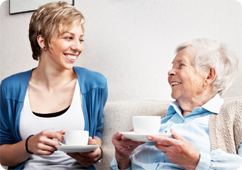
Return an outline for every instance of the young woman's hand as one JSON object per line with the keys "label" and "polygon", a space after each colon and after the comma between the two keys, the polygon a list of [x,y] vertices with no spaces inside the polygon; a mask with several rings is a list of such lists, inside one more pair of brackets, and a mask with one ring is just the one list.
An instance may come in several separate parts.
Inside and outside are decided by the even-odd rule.
{"label": "young woman's hand", "polygon": [[[65,134],[65,130],[61,130],[63,131],[54,132],[50,131],[43,131],[35,135],[30,137],[27,144],[28,148],[29,151],[37,155],[51,155],[55,150],[56,152],[56,146],[60,145],[61,144],[57,141],[61,141],[62,142],[64,138],[63,137],[64,132]],[[54,138],[58,140],[53,140]]]}
{"label": "young woman's hand", "polygon": [[[97,149],[91,152],[83,153],[85,152],[81,153],[67,153],[67,155],[68,155],[76,160],[82,165],[86,167],[88,167],[94,164],[101,156],[101,152],[102,152],[99,146]],[[90,136],[88,140],[89,145],[98,145],[98,143],[94,138],[93,140]]]}

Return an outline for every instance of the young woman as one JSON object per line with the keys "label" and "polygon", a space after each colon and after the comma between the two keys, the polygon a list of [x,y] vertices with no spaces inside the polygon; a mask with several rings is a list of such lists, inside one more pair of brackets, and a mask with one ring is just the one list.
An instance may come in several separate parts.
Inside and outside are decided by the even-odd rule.
{"label": "young woman", "polygon": [[[7,166],[11,169],[69,169],[91,169],[95,167],[91,166],[100,159],[102,154],[101,145],[101,131],[103,126],[104,108],[107,98],[107,83],[106,78],[99,73],[95,72],[79,67],[74,67],[73,65],[83,50],[83,40],[85,25],[85,21],[83,15],[71,5],[65,2],[59,2],[57,3],[49,3],[40,7],[33,14],[30,21],[29,30],[29,37],[32,49],[34,59],[39,61],[37,68],[10,76],[2,81],[1,85],[0,140],[1,164]],[[60,145],[58,141],[63,141],[63,135],[66,130],[85,130],[89,131],[89,145],[100,145],[97,149],[88,153],[65,153],[57,150],[55,146]]]}

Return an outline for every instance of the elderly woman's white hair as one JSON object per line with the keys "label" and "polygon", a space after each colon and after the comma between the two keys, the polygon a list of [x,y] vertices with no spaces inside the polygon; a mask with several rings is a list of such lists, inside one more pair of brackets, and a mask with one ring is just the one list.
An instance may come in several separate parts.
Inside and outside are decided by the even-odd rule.
{"label": "elderly woman's white hair", "polygon": [[217,74],[215,79],[213,83],[214,91],[220,94],[221,95],[231,86],[232,82],[235,77],[238,70],[238,59],[234,52],[227,44],[221,43],[217,41],[208,39],[194,39],[194,40],[187,42],[184,43],[178,46],[176,50],[176,53],[186,48],[191,48],[195,50],[195,54],[192,58],[192,63],[197,71],[200,72],[204,71],[207,69],[211,68],[215,68]]}

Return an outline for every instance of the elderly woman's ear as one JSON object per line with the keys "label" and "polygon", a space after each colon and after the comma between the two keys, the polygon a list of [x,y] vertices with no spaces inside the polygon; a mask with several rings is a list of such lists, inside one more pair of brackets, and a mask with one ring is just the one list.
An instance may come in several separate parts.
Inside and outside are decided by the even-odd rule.
{"label": "elderly woman's ear", "polygon": [[205,83],[204,81],[205,85],[206,86],[211,86],[213,82],[216,77],[216,72],[215,68],[209,68],[206,72]]}

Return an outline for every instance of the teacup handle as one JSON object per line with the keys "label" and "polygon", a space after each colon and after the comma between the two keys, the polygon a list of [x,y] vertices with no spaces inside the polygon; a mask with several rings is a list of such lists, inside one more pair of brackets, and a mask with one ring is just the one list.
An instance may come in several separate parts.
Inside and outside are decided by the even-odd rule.
{"label": "teacup handle", "polygon": [[59,141],[59,144],[60,142],[61,146],[65,146],[65,144],[63,144],[63,143]]}
{"label": "teacup handle", "polygon": [[[63,144],[63,143],[59,141],[59,143],[63,146],[65,146],[65,144]],[[65,135],[61,135],[64,137],[65,137]]]}

